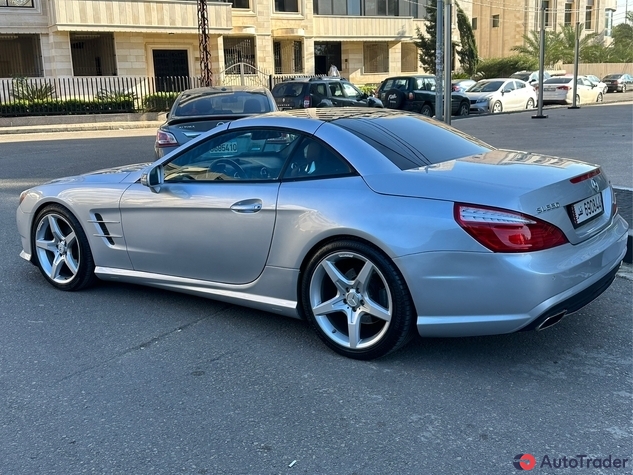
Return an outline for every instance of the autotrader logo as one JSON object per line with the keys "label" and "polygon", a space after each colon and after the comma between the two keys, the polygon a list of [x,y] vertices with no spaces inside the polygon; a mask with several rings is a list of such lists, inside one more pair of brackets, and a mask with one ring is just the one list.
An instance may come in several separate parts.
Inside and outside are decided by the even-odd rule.
{"label": "autotrader logo", "polygon": [[528,471],[533,469],[536,465],[536,460],[534,456],[530,454],[519,454],[514,457],[514,461],[513,463],[514,467],[518,470],[524,470]]}

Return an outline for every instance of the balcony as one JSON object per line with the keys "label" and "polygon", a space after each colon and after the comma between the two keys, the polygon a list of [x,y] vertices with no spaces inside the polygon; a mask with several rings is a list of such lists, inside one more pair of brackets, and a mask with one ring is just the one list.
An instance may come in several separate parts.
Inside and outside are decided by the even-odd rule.
{"label": "balcony", "polygon": [[[197,13],[197,2],[192,0],[50,0],[50,16],[52,29],[63,31],[110,31],[169,33],[197,33],[198,22]],[[209,33],[213,34],[223,34],[232,29],[232,12],[230,3],[208,2]]]}
{"label": "balcony", "polygon": [[414,24],[411,17],[365,17],[335,16],[314,16],[314,36],[316,40],[357,41],[399,41],[412,39],[415,34]]}

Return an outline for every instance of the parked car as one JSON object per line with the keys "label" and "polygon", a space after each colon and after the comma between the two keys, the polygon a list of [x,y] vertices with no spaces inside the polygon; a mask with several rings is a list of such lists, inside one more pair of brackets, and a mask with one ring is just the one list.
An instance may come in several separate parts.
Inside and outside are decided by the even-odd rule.
{"label": "parked car", "polygon": [[601,88],[594,84],[583,76],[577,76],[577,91],[574,92],[573,76],[557,76],[544,81],[543,86],[543,104],[554,103],[573,104],[574,93],[576,97],[576,104],[602,102],[603,100],[603,93]]}
{"label": "parked car", "polygon": [[452,91],[454,92],[458,92],[462,93],[464,92],[470,87],[476,83],[476,81],[471,79],[457,79],[451,81],[452,85]]}
{"label": "parked car", "polygon": [[629,89],[633,88],[633,76],[623,73],[619,73],[617,74],[612,74],[605,76],[602,80],[608,87],[608,92],[625,92]]}
{"label": "parked car", "polygon": [[21,193],[16,214],[22,257],[38,267],[44,279],[57,289],[76,292],[100,279],[148,285],[243,305],[283,315],[307,319],[325,344],[340,354],[359,359],[375,359],[404,345],[413,332],[436,337],[501,334],[547,328],[592,301],[611,285],[626,251],[628,226],[617,210],[614,192],[603,169],[596,165],[539,154],[498,150],[443,124],[417,114],[384,109],[352,108],[314,108],[255,116],[220,125],[152,164],[129,165],[38,185]]}
{"label": "parked car", "polygon": [[[510,78],[517,79],[521,80],[533,86],[538,84],[540,75],[538,71],[527,71],[523,70],[525,71],[520,71],[510,75]],[[549,79],[552,76],[547,71],[543,71],[543,80]]]}
{"label": "parked car", "polygon": [[380,100],[361,91],[351,83],[343,78],[337,77],[313,77],[309,78],[297,78],[289,79],[275,85],[271,91],[279,110],[283,110],[316,107],[369,107],[382,108],[383,104]]}
{"label": "parked car", "polygon": [[239,86],[220,86],[216,87],[204,87],[186,90],[179,94],[167,115],[167,120],[157,131],[155,143],[155,155],[158,159],[204,132],[221,124],[255,114],[259,114],[276,110],[275,101],[269,90],[263,87]]}
{"label": "parked car", "polygon": [[594,75],[585,75],[586,80],[587,79],[594,84],[602,91],[603,95],[607,93],[608,92],[608,88],[607,84],[600,80],[600,78]]}
{"label": "parked car", "polygon": [[474,85],[465,93],[470,99],[470,109],[471,113],[497,113],[508,111],[530,109],[534,108],[537,102],[537,96],[534,88],[527,83],[519,79],[503,78],[497,78],[493,79],[486,79],[479,81]]}
{"label": "parked car", "polygon": [[[429,75],[415,75],[411,76],[399,76],[386,78],[381,84],[377,92],[378,95],[387,108],[416,112],[429,117],[435,115],[436,85],[436,81],[435,76]],[[451,95],[452,115],[461,116],[468,115],[470,107],[468,97],[461,93],[452,91]]]}

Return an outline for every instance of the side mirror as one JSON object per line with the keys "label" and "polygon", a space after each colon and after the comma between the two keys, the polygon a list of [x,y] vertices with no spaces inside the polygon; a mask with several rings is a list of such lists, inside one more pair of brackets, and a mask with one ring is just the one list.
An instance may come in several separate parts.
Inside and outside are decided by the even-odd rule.
{"label": "side mirror", "polygon": [[502,93],[510,93],[511,91],[511,90],[507,88],[503,90]]}
{"label": "side mirror", "polygon": [[157,193],[160,191],[160,187],[164,181],[164,173],[162,165],[151,168],[146,174],[145,172],[141,177],[141,184],[150,188],[153,192]]}

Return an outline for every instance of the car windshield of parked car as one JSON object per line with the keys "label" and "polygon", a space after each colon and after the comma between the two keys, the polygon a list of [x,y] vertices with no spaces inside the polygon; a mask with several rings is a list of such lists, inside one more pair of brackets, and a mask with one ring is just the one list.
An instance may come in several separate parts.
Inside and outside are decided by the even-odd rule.
{"label": "car windshield of parked car", "polygon": [[265,94],[261,93],[240,92],[207,94],[187,96],[182,98],[171,117],[203,116],[212,115],[231,115],[254,114],[268,112],[272,110],[270,102]]}
{"label": "car windshield of parked car", "polygon": [[504,83],[504,81],[482,81],[477,83],[467,90],[470,92],[492,92],[496,91],[500,89]]}
{"label": "car windshield of parked car", "polygon": [[299,97],[302,93],[304,85],[303,83],[282,83],[278,84],[273,88],[272,93],[274,97]]}
{"label": "car windshield of parked car", "polygon": [[333,123],[351,132],[366,142],[380,152],[402,170],[418,168],[455,159],[487,152],[494,148],[474,138],[442,124],[425,120],[422,116],[403,114],[368,119],[348,118],[335,120]]}
{"label": "car windshield of parked car", "polygon": [[551,78],[544,81],[544,83],[549,84],[566,84],[572,81],[573,78],[569,77],[557,77],[555,78]]}

